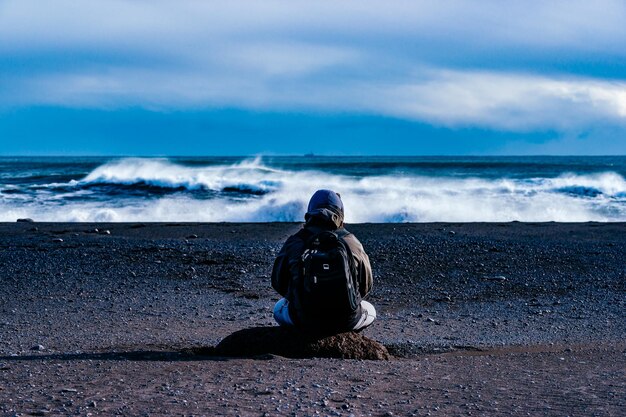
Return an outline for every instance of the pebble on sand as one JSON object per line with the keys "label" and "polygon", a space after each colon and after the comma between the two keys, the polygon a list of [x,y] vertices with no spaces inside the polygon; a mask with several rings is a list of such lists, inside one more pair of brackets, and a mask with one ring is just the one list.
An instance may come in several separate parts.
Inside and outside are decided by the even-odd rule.
{"label": "pebble on sand", "polygon": [[506,277],[501,275],[496,275],[498,276],[488,276],[483,279],[485,279],[489,281],[506,281],[507,279]]}
{"label": "pebble on sand", "polygon": [[38,344],[31,347],[30,350],[41,351],[45,350],[45,347],[43,345],[39,344]]}

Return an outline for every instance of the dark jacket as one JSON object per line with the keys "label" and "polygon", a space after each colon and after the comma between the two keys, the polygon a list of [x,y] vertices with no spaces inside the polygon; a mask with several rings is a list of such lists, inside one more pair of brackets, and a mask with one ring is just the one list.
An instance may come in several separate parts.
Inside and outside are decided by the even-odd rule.
{"label": "dark jacket", "polygon": [[[361,316],[360,306],[351,316],[334,318],[333,322],[321,322],[317,317],[307,317],[300,307],[297,291],[290,285],[300,274],[299,268],[301,256],[304,250],[305,241],[301,237],[302,233],[296,233],[288,238],[275,260],[272,275],[272,287],[281,295],[289,301],[289,312],[296,325],[322,331],[339,331],[351,329]],[[357,273],[358,289],[361,297],[366,297],[372,289],[373,283],[372,272],[369,258],[358,239],[353,234],[349,234],[344,237],[345,242],[349,245],[356,265]],[[323,230],[338,230],[343,223],[343,216],[337,217],[335,213],[327,213],[323,212],[314,216],[307,216],[307,222],[304,227],[314,234],[318,233]]]}

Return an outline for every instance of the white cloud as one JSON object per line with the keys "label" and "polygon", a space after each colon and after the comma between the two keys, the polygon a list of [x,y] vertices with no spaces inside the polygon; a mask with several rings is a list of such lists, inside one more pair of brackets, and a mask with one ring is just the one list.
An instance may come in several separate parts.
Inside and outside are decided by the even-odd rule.
{"label": "white cloud", "polygon": [[459,0],[437,1],[415,0],[400,0],[384,3],[362,0],[299,2],[280,0],[251,1],[235,0],[229,2],[190,0],[171,1],[163,0],[67,0],[3,0],[0,4],[0,35],[2,48],[81,45],[139,45],[153,48],[199,46],[215,41],[251,39],[270,36],[276,39],[307,37],[357,41],[353,36],[361,36],[367,40],[390,38],[423,38],[432,42],[460,40],[472,47],[517,46],[539,46],[581,49],[605,49],[624,52],[622,47],[626,34],[626,4],[619,0],[559,0],[547,2],[539,0],[515,1],[484,0],[479,3]]}
{"label": "white cloud", "polygon": [[85,0],[78,2],[70,0],[0,0],[0,61],[0,106],[8,107],[44,104],[104,108],[135,106],[169,109],[228,106],[244,108],[364,112],[455,126],[480,126],[517,130],[540,128],[566,129],[606,121],[623,125],[626,118],[626,82],[597,79],[592,74],[572,76],[565,69],[542,74],[540,66],[499,68],[500,55],[530,56],[549,65],[552,53],[574,58],[575,63],[594,56],[616,61],[626,58],[626,5],[620,1],[484,1],[480,2],[405,0],[384,3],[352,0],[337,2],[243,1]]}
{"label": "white cloud", "polygon": [[359,59],[357,52],[353,50],[321,45],[291,42],[276,42],[272,43],[250,43],[231,51],[223,51],[222,58],[230,62],[236,67],[246,68],[252,71],[259,71],[268,76],[280,76],[285,77],[302,76],[328,69],[343,67],[357,64]]}
{"label": "white cloud", "polygon": [[380,90],[377,94],[382,100],[377,103],[379,110],[395,116],[426,120],[447,125],[475,125],[518,130],[528,130],[536,128],[570,128],[605,120],[626,124],[626,81],[602,81],[588,78],[550,77],[512,73],[444,70],[427,75],[425,79],[401,84]]}
{"label": "white cloud", "polygon": [[[549,77],[514,73],[423,69],[395,82],[371,80],[313,84],[301,81],[309,75],[294,71],[287,80],[283,74],[276,78],[276,72],[281,69],[265,68],[265,61],[254,71],[257,62],[251,60],[245,78],[223,72],[210,74],[161,71],[149,69],[110,69],[105,73],[64,73],[42,76],[15,87],[21,91],[20,99],[26,104],[32,103],[52,105],[114,108],[141,105],[152,108],[168,109],[228,106],[257,109],[334,111],[370,113],[451,126],[477,126],[519,131],[527,131],[535,129],[569,129],[602,122],[626,124],[626,81],[601,81],[589,78]],[[322,58],[321,62],[328,63],[328,58]]]}

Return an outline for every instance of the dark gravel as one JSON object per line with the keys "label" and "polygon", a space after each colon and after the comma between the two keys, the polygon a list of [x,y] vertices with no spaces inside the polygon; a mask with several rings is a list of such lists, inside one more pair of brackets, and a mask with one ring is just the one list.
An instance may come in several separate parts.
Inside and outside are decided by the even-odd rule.
{"label": "dark gravel", "polygon": [[[246,384],[244,376],[254,379],[250,389],[271,390],[254,396],[256,401],[272,407],[248,408],[242,398],[239,415],[312,414],[314,409],[328,415],[408,413],[415,411],[447,414],[498,410],[497,406],[476,398],[455,385],[480,384],[451,363],[490,375],[487,356],[498,350],[501,389],[510,389],[502,366],[520,367],[526,361],[536,361],[527,370],[532,374],[543,361],[558,361],[564,351],[590,367],[579,372],[600,372],[587,377],[595,383],[610,384],[601,404],[593,405],[598,393],[589,387],[587,405],[592,414],[610,415],[624,404],[624,379],[610,369],[624,363],[623,341],[626,335],[626,223],[515,223],[493,224],[363,224],[347,226],[362,241],[374,268],[375,288],[369,300],[378,308],[379,318],[364,334],[386,345],[400,359],[373,367],[359,362],[329,360],[261,361],[238,360],[244,368],[223,377],[240,387],[209,395],[214,413],[203,411],[200,396],[185,400],[197,402],[186,414],[237,414],[236,409],[217,407]],[[172,372],[188,372],[207,388],[218,390],[220,361],[191,362],[175,352],[214,345],[236,330],[272,324],[271,309],[278,297],[268,285],[272,262],[284,239],[300,227],[296,224],[56,224],[23,222],[0,225],[0,394],[0,413],[81,414],[88,412],[110,414],[142,414],[142,410],[154,410],[150,398],[164,398],[154,379]],[[508,375],[509,379],[526,384],[520,392],[546,394],[564,378],[558,366],[553,376]],[[388,402],[380,394],[350,394],[350,386],[373,386],[387,391]],[[568,395],[555,393],[545,404],[561,404],[549,414],[561,415]],[[303,397],[299,413],[293,408],[299,383],[305,386],[310,397]],[[335,380],[354,381],[344,389],[323,379],[345,366]],[[521,414],[532,411],[520,398],[518,410],[510,400],[504,409]],[[439,409],[417,407],[418,400],[428,398],[442,402]],[[166,409],[185,414],[183,402],[166,404]],[[319,375],[295,375],[310,366],[319,368]],[[116,400],[95,394],[104,384]],[[610,357],[600,364],[593,362],[599,350]],[[281,409],[280,396],[291,399],[292,408]],[[442,372],[457,378],[448,385],[441,383]],[[179,390],[189,390],[190,381],[178,380]],[[79,392],[63,392],[75,379]],[[481,388],[496,395],[498,387],[488,385]],[[430,373],[431,383],[420,379],[420,372]],[[136,379],[132,387],[114,381]],[[255,374],[257,367],[275,376]],[[331,391],[340,392],[344,400],[338,400]],[[583,408],[572,408],[570,414],[577,415]],[[140,381],[153,389],[139,389]],[[426,389],[448,389],[434,394]],[[141,378],[135,372],[147,366]],[[320,388],[310,387],[314,379]]]}

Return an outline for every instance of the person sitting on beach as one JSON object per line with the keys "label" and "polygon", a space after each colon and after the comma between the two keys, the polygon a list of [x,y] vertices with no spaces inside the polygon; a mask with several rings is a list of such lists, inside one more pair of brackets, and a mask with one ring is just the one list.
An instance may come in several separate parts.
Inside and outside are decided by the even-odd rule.
{"label": "person sitting on beach", "polygon": [[359,331],[370,325],[376,319],[376,311],[373,305],[363,299],[371,291],[373,283],[372,272],[369,259],[358,239],[344,228],[344,208],[339,194],[329,190],[318,190],[311,197],[305,217],[306,222],[303,228],[286,240],[274,263],[271,280],[273,288],[283,297],[274,306],[274,318],[280,326],[292,326],[313,333],[333,334],[348,331]]}

